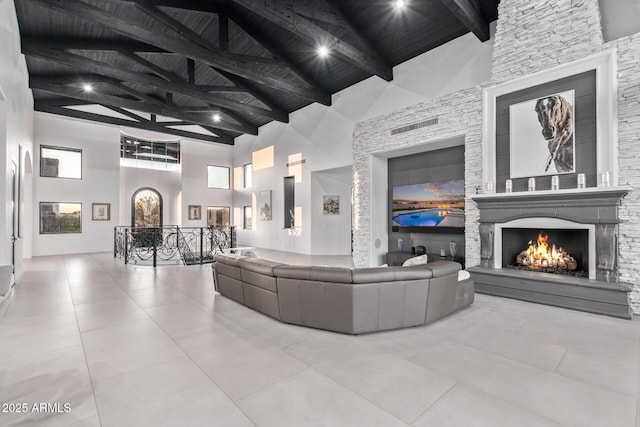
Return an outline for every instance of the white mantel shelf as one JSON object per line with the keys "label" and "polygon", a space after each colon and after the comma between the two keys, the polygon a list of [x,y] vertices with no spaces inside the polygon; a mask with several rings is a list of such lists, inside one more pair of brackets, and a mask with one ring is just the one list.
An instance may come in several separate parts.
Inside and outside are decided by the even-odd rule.
{"label": "white mantel shelf", "polygon": [[479,203],[503,202],[516,201],[528,201],[543,200],[547,201],[556,200],[573,200],[601,198],[620,198],[632,191],[632,187],[628,186],[617,186],[615,187],[590,187],[582,189],[573,188],[569,189],[530,191],[504,193],[476,194],[472,195],[471,199]]}

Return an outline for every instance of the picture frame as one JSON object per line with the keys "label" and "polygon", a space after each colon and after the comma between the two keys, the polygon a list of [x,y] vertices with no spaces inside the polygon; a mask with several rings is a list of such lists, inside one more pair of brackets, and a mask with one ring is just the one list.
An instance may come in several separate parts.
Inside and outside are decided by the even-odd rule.
{"label": "picture frame", "polygon": [[323,215],[340,215],[340,196],[336,195],[324,195],[323,198]]}
{"label": "picture frame", "polygon": [[40,234],[57,234],[82,233],[82,203],[72,202],[39,202],[39,230]]}
{"label": "picture frame", "polygon": [[575,104],[576,94],[575,89],[571,89],[509,105],[510,178],[521,178],[576,173],[575,122]]}
{"label": "picture frame", "polygon": [[92,221],[110,221],[110,209],[111,203],[92,203]]}
{"label": "picture frame", "polygon": [[207,206],[207,226],[219,228],[226,228],[230,226],[230,206]]}
{"label": "picture frame", "polygon": [[260,220],[265,221],[272,221],[272,190],[266,190],[259,193],[258,201],[258,205]]}
{"label": "picture frame", "polygon": [[188,219],[191,220],[200,220],[201,218],[201,206],[199,205],[189,205],[188,208]]}
{"label": "picture frame", "polygon": [[249,206],[244,206],[243,211],[243,228],[247,230],[251,230],[253,228],[252,213],[252,206],[248,205]]}

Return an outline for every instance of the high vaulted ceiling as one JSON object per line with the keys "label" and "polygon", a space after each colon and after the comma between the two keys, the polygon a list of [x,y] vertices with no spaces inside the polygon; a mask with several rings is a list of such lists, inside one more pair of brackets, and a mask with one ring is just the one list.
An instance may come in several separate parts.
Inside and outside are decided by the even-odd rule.
{"label": "high vaulted ceiling", "polygon": [[[257,134],[258,127],[274,120],[287,123],[289,113],[314,102],[330,106],[332,94],[374,75],[388,81],[393,80],[393,67],[470,31],[483,41],[489,40],[489,23],[497,18],[497,0],[407,0],[406,10],[395,10],[392,0],[223,0],[216,1],[168,0],[15,0],[22,41],[22,50],[26,57],[36,110],[62,115],[167,133],[233,145],[234,138],[243,134]],[[329,56],[323,59],[316,53],[321,44],[330,49]]]}

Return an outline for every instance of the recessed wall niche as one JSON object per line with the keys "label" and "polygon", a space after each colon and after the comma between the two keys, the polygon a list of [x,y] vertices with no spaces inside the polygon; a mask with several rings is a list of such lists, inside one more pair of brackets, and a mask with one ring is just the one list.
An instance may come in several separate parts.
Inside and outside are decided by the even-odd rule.
{"label": "recessed wall niche", "polygon": [[[403,252],[409,252],[411,248],[419,245],[426,247],[427,253],[438,254],[445,248],[447,255],[450,241],[456,241],[458,249],[458,255],[464,257],[464,234],[459,232],[442,232],[438,230],[428,231],[415,232],[415,230],[403,229],[394,232],[392,212],[393,188],[399,186],[457,180],[464,180],[464,138],[459,138],[460,144],[444,148],[395,157],[388,158],[388,230],[389,240],[388,244],[389,252],[398,251],[398,240],[402,238],[403,246]],[[460,231],[464,231],[464,227]]]}

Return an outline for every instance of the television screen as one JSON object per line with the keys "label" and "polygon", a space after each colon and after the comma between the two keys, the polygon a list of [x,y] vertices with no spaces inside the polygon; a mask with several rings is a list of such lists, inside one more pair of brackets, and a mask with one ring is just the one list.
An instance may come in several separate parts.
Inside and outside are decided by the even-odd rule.
{"label": "television screen", "polygon": [[464,230],[464,210],[465,202],[464,179],[406,185],[394,186],[392,192],[392,231],[434,231],[438,229],[442,231],[452,231],[452,229]]}

